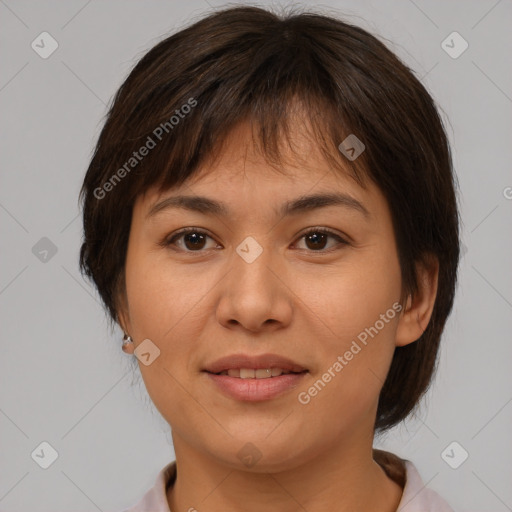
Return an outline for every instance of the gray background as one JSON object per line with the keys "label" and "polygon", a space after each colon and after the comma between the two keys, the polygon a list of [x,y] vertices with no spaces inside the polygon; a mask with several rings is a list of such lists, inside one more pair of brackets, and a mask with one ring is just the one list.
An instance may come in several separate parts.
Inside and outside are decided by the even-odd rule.
{"label": "gray background", "polygon": [[[160,39],[223,3],[212,0],[166,1],[0,1],[1,51],[0,101],[2,166],[0,196],[1,255],[0,282],[1,336],[0,379],[0,511],[118,511],[136,502],[153,483],[158,471],[173,458],[169,429],[150,401],[139,375],[121,349],[121,332],[110,334],[94,288],[82,279],[76,266],[82,230],[76,198],[109,100],[137,59]],[[415,463],[428,486],[438,491],[459,511],[503,512],[512,509],[510,424],[512,419],[511,353],[512,271],[511,213],[512,207],[511,143],[512,99],[510,66],[512,6],[510,1],[333,1],[321,4],[381,37],[415,72],[443,108],[460,183],[464,246],[456,304],[445,334],[437,378],[420,413],[378,443]],[[42,59],[30,46],[43,30],[49,32],[60,46],[48,59]],[[51,444],[60,456],[48,469],[42,469],[30,456],[43,440]],[[440,455],[455,440],[470,454],[467,461],[453,470]],[[454,60],[440,45],[455,30],[470,44],[464,53]],[[43,253],[48,244],[49,238],[58,251]],[[457,462],[462,452],[458,447],[449,455]]]}

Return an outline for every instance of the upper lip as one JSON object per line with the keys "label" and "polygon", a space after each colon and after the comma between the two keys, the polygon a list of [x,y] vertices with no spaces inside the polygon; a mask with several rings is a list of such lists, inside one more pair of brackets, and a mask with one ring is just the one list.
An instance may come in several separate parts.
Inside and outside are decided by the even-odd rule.
{"label": "upper lip", "polygon": [[278,368],[294,372],[302,372],[307,370],[306,368],[288,358],[274,354],[264,354],[255,356],[251,356],[246,354],[234,354],[219,359],[205,366],[204,371],[211,373],[219,373],[231,369],[257,369]]}

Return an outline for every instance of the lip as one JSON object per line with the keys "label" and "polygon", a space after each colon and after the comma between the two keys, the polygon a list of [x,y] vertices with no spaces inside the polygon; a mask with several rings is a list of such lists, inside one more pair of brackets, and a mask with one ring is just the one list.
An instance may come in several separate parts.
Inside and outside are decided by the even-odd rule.
{"label": "lip", "polygon": [[[276,398],[297,387],[308,372],[306,368],[288,358],[274,354],[266,354],[255,356],[251,356],[244,354],[235,354],[217,360],[207,366],[203,371],[214,385],[225,395],[233,399],[241,401],[263,401]],[[238,378],[225,375],[217,375],[217,373],[232,369],[240,369],[243,368],[253,369],[278,368],[296,373],[283,374],[276,377],[261,379],[252,378],[246,379]]]}
{"label": "lip", "polygon": [[219,373],[226,370],[233,369],[249,368],[250,369],[281,368],[284,370],[295,372],[303,372],[308,369],[288,358],[274,354],[264,354],[255,356],[251,356],[246,354],[234,354],[219,359],[214,362],[207,364],[203,371],[213,374]]}
{"label": "lip", "polygon": [[303,373],[296,373],[284,374],[280,376],[263,379],[244,379],[210,373],[206,373],[207,377],[216,385],[218,389],[230,398],[241,401],[263,401],[272,399],[282,395],[299,385],[301,381],[308,372],[304,371]]}

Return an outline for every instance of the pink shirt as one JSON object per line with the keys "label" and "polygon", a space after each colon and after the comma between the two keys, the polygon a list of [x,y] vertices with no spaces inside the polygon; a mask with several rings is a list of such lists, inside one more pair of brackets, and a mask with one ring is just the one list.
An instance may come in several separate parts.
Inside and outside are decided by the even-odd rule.
{"label": "pink shirt", "polygon": [[[396,512],[454,512],[447,502],[434,491],[425,487],[423,482],[416,468],[412,462],[405,460],[406,480],[402,497]],[[176,472],[176,466],[175,461],[165,466],[158,474],[155,485],[150,489],[146,493],[137,504],[122,512],[171,512],[167,501],[166,492],[166,487],[168,482],[174,481]]]}

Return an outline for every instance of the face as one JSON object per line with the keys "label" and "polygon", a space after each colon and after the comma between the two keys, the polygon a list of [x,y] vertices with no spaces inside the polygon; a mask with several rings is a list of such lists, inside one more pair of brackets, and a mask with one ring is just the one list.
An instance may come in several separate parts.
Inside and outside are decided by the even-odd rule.
{"label": "face", "polygon": [[[175,443],[232,467],[243,467],[245,454],[262,457],[252,471],[287,469],[322,454],[355,445],[372,435],[378,397],[393,355],[400,318],[401,275],[388,203],[376,186],[368,181],[364,189],[348,174],[330,169],[313,142],[298,134],[294,139],[296,152],[289,151],[280,174],[254,149],[249,127],[241,125],[232,133],[215,163],[203,166],[185,185],[159,194],[155,189],[139,197],[134,208],[126,264],[126,306],[121,316],[124,329],[133,337],[136,347],[148,338],[138,365],[151,399],[172,428]],[[310,195],[338,195],[338,201],[295,201]],[[217,204],[175,201],[178,196],[201,196]]]}

